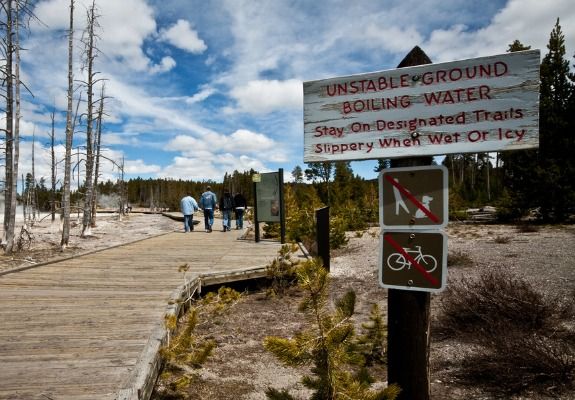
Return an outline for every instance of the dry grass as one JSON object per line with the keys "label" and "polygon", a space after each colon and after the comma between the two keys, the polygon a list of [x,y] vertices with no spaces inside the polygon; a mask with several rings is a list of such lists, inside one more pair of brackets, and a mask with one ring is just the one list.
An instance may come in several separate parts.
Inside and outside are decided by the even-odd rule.
{"label": "dry grass", "polygon": [[560,390],[572,388],[575,376],[575,333],[566,327],[565,320],[573,320],[573,298],[568,301],[544,296],[523,279],[517,278],[500,268],[492,268],[484,272],[476,279],[462,279],[451,284],[442,300],[441,313],[438,319],[440,332],[456,336],[459,340],[476,345],[476,352],[461,363],[460,378],[470,384],[481,384],[504,393],[516,393],[527,389],[535,391],[550,387]]}
{"label": "dry grass", "polygon": [[447,262],[448,267],[470,267],[474,265],[473,261],[468,254],[461,251],[453,251],[448,253],[448,257]]}
{"label": "dry grass", "polygon": [[494,240],[495,243],[500,244],[508,244],[511,240],[511,238],[507,236],[496,236]]}

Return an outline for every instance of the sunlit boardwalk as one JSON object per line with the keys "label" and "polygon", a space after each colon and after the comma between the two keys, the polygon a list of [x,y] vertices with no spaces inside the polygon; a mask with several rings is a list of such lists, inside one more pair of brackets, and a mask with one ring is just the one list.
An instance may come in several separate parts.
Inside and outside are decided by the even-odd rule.
{"label": "sunlit boardwalk", "polygon": [[[165,336],[164,315],[178,307],[185,280],[196,285],[198,275],[216,274],[212,279],[219,282],[241,279],[243,275],[256,275],[275,257],[281,245],[277,242],[259,242],[238,240],[239,231],[206,233],[196,227],[196,231],[187,234],[175,232],[82,256],[0,276],[0,399],[86,400],[138,398],[138,391],[143,398],[151,383],[149,379],[157,365],[157,349]],[[185,275],[177,270],[186,263],[190,268]]]}

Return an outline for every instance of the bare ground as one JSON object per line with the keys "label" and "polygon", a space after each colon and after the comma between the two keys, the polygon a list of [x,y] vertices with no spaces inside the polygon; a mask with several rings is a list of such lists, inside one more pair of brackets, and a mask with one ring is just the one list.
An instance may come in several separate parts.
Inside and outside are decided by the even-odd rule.
{"label": "bare ground", "polygon": [[[296,310],[301,295],[294,291],[282,298],[266,298],[264,291],[246,295],[224,315],[201,323],[197,333],[206,338],[216,339],[218,346],[214,354],[201,369],[196,370],[196,378],[185,399],[238,399],[261,400],[266,398],[264,392],[267,387],[286,389],[297,398],[308,398],[308,394],[300,382],[303,371],[285,368],[263,349],[262,341],[267,335],[289,337],[303,327],[302,317]],[[545,293],[561,296],[572,296],[575,286],[575,230],[573,226],[541,227],[538,232],[522,233],[512,225],[479,225],[449,224],[449,253],[466,261],[461,265],[455,265],[449,269],[448,283],[463,276],[470,277],[489,267],[502,268],[523,277]],[[471,384],[459,379],[460,362],[473,353],[473,347],[449,338],[435,338],[432,332],[431,357],[431,398],[440,400],[481,399],[543,400],[575,398],[575,391],[558,392],[556,387],[525,390],[517,395],[507,395],[499,388]],[[373,229],[359,237],[352,232],[348,246],[333,255],[331,267],[332,297],[338,297],[351,287],[357,294],[357,326],[367,319],[372,303],[376,302],[385,313],[387,306],[386,290],[378,287],[377,265],[378,261],[379,237],[377,230]],[[442,294],[432,295],[432,314],[436,315]],[[376,377],[385,381],[385,370]]]}
{"label": "bare ground", "polygon": [[[201,322],[197,333],[203,337],[216,339],[217,347],[213,356],[198,370],[188,399],[239,399],[254,400],[265,399],[264,391],[268,387],[289,389],[291,394],[305,399],[307,393],[300,382],[302,371],[284,367],[262,348],[262,339],[269,335],[288,337],[302,327],[302,318],[296,309],[301,296],[295,290],[283,297],[267,298],[263,292],[254,292],[245,295],[227,313],[208,321]],[[470,225],[451,222],[448,228],[450,258],[466,260],[449,268],[448,285],[463,276],[470,277],[489,267],[502,268],[524,278],[545,294],[568,297],[575,293],[575,226],[541,226],[537,232],[521,232],[513,225]],[[144,238],[165,232],[182,229],[181,223],[158,215],[132,213],[120,220],[116,214],[99,216],[91,238],[79,238],[80,226],[73,227],[68,249],[61,253],[59,226],[53,226],[46,220],[31,227],[32,239],[29,247],[11,256],[0,256],[0,272],[20,266],[28,266],[55,258],[88,252]],[[379,234],[375,228],[360,236],[350,232],[350,240],[346,248],[331,255],[332,296],[337,297],[351,287],[357,294],[357,325],[366,320],[372,303],[377,303],[385,314],[387,306],[386,291],[378,286],[378,269]],[[432,327],[431,362],[431,391],[433,399],[448,400],[462,399],[563,400],[575,398],[575,392],[557,392],[554,387],[523,391],[520,395],[511,396],[500,393],[497,389],[467,383],[458,379],[459,362],[470,354],[470,348],[454,339],[434,337]],[[436,314],[443,295],[432,295],[432,314]],[[381,371],[377,378],[385,381],[385,372]]]}

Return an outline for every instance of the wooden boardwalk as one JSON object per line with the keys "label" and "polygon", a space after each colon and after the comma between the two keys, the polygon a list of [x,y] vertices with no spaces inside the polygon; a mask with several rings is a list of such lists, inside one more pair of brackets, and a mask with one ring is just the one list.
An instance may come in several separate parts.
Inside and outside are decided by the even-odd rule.
{"label": "wooden boardwalk", "polygon": [[[277,242],[259,242],[238,240],[239,231],[206,233],[197,227],[193,233],[175,232],[97,252],[0,276],[0,399],[85,400],[146,398],[158,368],[157,351],[166,334],[163,323],[165,314],[178,313],[182,295],[196,289],[202,275],[209,274],[213,282],[238,280],[245,276],[262,273],[262,269],[275,257],[281,245]],[[191,267],[185,276],[177,268],[187,263]]]}

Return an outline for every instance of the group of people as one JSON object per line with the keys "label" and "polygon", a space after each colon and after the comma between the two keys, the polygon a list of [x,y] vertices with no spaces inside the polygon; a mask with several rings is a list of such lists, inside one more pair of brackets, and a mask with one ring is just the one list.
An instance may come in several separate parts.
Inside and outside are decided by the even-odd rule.
{"label": "group of people", "polygon": [[218,203],[217,197],[209,185],[201,196],[198,203],[190,194],[181,199],[181,210],[184,216],[184,228],[185,232],[190,232],[194,230],[193,217],[193,213],[201,209],[204,215],[205,232],[212,232],[212,228],[214,221],[214,211],[219,208],[221,210],[223,221],[223,232],[231,231],[232,212],[235,212],[236,229],[243,229],[243,219],[247,204],[245,197],[239,192],[232,197],[231,193],[226,188]]}

